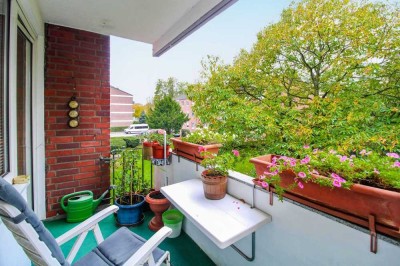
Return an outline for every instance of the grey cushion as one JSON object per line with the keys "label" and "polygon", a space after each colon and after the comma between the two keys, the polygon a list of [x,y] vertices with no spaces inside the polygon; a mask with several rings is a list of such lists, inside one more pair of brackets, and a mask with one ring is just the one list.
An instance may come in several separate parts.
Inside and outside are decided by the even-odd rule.
{"label": "grey cushion", "polygon": [[2,200],[18,209],[22,213],[14,219],[14,223],[18,223],[24,220],[32,225],[32,226],[39,235],[39,239],[44,242],[51,252],[53,257],[57,259],[61,265],[69,265],[64,256],[60,248],[54,238],[49,231],[45,228],[43,224],[38,218],[32,210],[27,206],[26,202],[17,190],[10,184],[2,178],[0,178],[0,200]]}
{"label": "grey cushion", "polygon": [[[126,227],[122,227],[104,241],[97,247],[88,254],[82,258],[77,262],[73,265],[83,266],[100,265],[121,265],[129,259],[146,241],[145,239],[132,232],[128,229]],[[158,261],[165,252],[157,247],[153,252],[153,254],[155,261]]]}

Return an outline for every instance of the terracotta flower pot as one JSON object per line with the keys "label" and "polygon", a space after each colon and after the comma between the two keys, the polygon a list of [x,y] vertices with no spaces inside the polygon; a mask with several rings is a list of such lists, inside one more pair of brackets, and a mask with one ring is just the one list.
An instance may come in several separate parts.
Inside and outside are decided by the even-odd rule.
{"label": "terracotta flower pot", "polygon": [[155,231],[157,231],[164,226],[164,224],[162,220],[162,213],[166,211],[169,208],[170,204],[169,200],[165,198],[165,196],[159,191],[153,191],[146,195],[146,200],[149,204],[151,209],[155,215],[150,221],[148,225],[150,230]]}
{"label": "terracotta flower pot", "polygon": [[[286,191],[283,196],[328,213],[335,216],[345,219],[363,226],[368,227],[368,220],[371,215],[375,217],[377,231],[400,238],[400,193],[367,186],[359,184],[352,185],[351,189],[337,188],[332,188],[321,186],[312,182],[305,183],[303,189],[296,187],[290,191]],[[264,155],[250,160],[255,166],[257,175],[260,176],[271,167],[271,161],[274,155]],[[291,171],[285,171],[280,174],[282,187],[287,188],[293,181],[295,174]],[[317,178],[329,178],[319,176]]]}
{"label": "terracotta flower pot", "polygon": [[143,159],[146,160],[151,160],[152,156],[153,152],[152,154],[152,147],[154,143],[155,142],[149,142],[145,141],[144,143],[143,141]]}
{"label": "terracotta flower pot", "polygon": [[[164,159],[164,146],[161,145],[157,143],[153,144],[152,147],[153,159]],[[170,145],[167,145],[166,150],[166,155],[168,159],[170,153],[169,148],[170,150]]]}
{"label": "terracotta flower pot", "polygon": [[203,183],[204,194],[207,199],[216,200],[218,200],[224,198],[226,194],[227,184],[227,176],[212,176],[208,175],[208,170],[204,170],[201,174],[201,178]]}
{"label": "terracotta flower pot", "polygon": [[203,147],[206,148],[207,152],[218,154],[219,149],[222,145],[221,144],[217,144],[201,145],[182,141],[181,138],[170,138],[173,143],[174,148],[174,152],[179,156],[181,156],[190,160],[196,162],[200,163],[204,158],[200,153],[199,151],[199,147]]}

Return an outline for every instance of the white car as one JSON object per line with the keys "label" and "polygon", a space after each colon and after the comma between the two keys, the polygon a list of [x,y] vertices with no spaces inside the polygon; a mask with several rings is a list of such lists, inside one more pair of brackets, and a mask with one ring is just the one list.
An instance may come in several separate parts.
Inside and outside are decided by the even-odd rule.
{"label": "white car", "polygon": [[124,129],[125,134],[131,134],[140,135],[148,131],[149,129],[149,128],[148,124],[133,124],[128,127],[129,128]]}

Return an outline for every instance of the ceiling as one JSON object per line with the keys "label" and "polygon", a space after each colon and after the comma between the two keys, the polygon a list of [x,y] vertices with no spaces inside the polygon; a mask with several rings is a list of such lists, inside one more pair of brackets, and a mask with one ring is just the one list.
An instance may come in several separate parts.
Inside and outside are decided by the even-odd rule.
{"label": "ceiling", "polygon": [[157,57],[169,49],[238,0],[83,0],[37,0],[39,4],[44,21],[47,23],[69,27],[98,33],[108,35],[112,35],[146,43],[153,44],[153,55]]}

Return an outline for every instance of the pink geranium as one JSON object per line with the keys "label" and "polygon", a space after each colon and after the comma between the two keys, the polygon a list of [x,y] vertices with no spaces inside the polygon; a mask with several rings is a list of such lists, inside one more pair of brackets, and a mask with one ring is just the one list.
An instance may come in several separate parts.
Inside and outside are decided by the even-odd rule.
{"label": "pink geranium", "polygon": [[392,167],[396,167],[400,168],[400,162],[399,161],[395,161],[392,166]]}
{"label": "pink geranium", "polygon": [[303,172],[299,172],[298,175],[298,177],[303,178],[307,177],[305,176],[307,175]]}
{"label": "pink geranium", "polygon": [[199,153],[206,152],[206,148],[202,146],[201,145],[198,149],[198,151]]}
{"label": "pink geranium", "polygon": [[400,155],[396,153],[387,153],[386,155],[393,158],[397,159],[400,158]]}
{"label": "pink geranium", "polygon": [[301,183],[303,182],[298,182],[297,184],[299,188],[303,189],[304,187],[305,186]]}
{"label": "pink geranium", "polygon": [[235,155],[233,156],[239,157],[239,151],[234,149],[233,151],[232,149],[232,153]]}
{"label": "pink geranium", "polygon": [[311,157],[307,156],[303,159],[302,159],[300,163],[303,164],[308,164],[310,162],[310,158]]}
{"label": "pink geranium", "polygon": [[269,186],[267,182],[263,181],[262,180],[261,185],[263,188],[268,188],[268,186]]}

